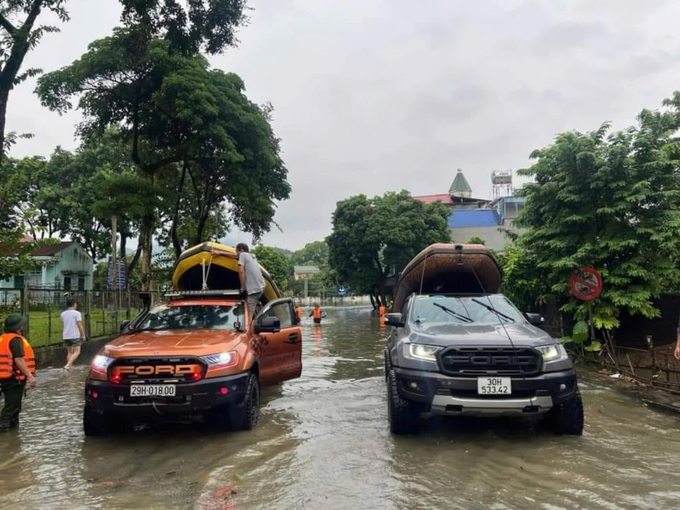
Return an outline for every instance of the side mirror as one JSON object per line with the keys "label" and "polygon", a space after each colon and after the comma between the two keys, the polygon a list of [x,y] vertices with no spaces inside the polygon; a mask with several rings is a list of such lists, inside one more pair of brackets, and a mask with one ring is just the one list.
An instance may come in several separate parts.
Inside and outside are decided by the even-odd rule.
{"label": "side mirror", "polygon": [[255,321],[254,329],[256,334],[265,333],[276,333],[280,331],[280,322],[279,318],[275,317],[260,317]]}
{"label": "side mirror", "polygon": [[388,313],[384,315],[384,321],[385,325],[397,327],[403,327],[405,324],[402,318],[402,314],[397,312],[393,313]]}
{"label": "side mirror", "polygon": [[540,314],[536,313],[526,313],[525,316],[529,323],[535,326],[539,326],[543,324],[544,323],[544,319]]}
{"label": "side mirror", "polygon": [[123,333],[128,326],[132,321],[130,320],[125,320],[120,323],[120,332]]}

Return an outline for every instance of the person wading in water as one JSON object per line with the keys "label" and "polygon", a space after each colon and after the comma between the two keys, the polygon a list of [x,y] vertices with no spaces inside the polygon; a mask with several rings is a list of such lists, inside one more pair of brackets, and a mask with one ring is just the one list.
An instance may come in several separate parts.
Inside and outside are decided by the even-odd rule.
{"label": "person wading in water", "polygon": [[23,398],[27,383],[30,388],[36,387],[37,382],[35,376],[35,356],[32,348],[23,334],[23,329],[27,322],[26,316],[13,314],[7,317],[4,323],[4,332],[0,337],[0,389],[4,395],[5,403],[0,415],[0,432],[5,432],[13,428],[18,427]]}

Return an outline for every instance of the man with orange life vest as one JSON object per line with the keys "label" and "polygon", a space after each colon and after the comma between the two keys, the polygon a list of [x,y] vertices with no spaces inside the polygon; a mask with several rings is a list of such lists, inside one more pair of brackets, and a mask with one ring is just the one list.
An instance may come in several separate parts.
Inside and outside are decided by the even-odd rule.
{"label": "man with orange life vest", "polygon": [[309,315],[309,317],[313,317],[313,320],[314,324],[320,324],[322,319],[325,315],[325,312],[323,312],[318,304],[315,304],[313,309],[312,311]]}
{"label": "man with orange life vest", "polygon": [[18,314],[10,314],[4,322],[4,332],[0,337],[0,385],[5,401],[4,406],[0,414],[0,432],[4,432],[18,426],[22,400],[27,382],[32,389],[36,385],[35,370],[35,358],[33,350],[23,334],[23,328],[26,324],[26,317]]}
{"label": "man with orange life vest", "polygon": [[295,314],[297,322],[301,322],[303,315],[302,309],[300,308],[298,304],[295,304],[294,309]]}

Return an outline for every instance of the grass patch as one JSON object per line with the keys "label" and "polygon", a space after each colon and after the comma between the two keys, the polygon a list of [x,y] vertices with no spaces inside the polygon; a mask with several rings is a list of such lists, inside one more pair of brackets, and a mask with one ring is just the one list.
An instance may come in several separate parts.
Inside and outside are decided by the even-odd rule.
{"label": "grass patch", "polygon": [[[62,325],[60,317],[61,309],[41,311],[31,311],[28,315],[28,338],[32,346],[37,347],[58,344],[62,344]],[[83,319],[87,332],[89,324],[89,334],[90,338],[112,335],[118,333],[120,322],[133,318],[139,313],[140,309],[122,310],[107,310],[99,308],[92,308],[89,314],[83,312]]]}

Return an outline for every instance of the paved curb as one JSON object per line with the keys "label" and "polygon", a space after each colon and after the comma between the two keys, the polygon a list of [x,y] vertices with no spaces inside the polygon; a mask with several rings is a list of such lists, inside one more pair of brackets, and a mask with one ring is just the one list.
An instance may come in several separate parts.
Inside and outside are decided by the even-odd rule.
{"label": "paved curb", "polygon": [[[36,347],[34,350],[36,358],[36,365],[38,369],[55,366],[59,367],[65,365],[67,352],[66,347],[62,345],[49,345],[51,346]],[[84,342],[81,346],[81,355],[75,364],[80,364],[85,360],[89,360],[94,357],[102,346],[117,336],[113,336],[100,337]]]}

